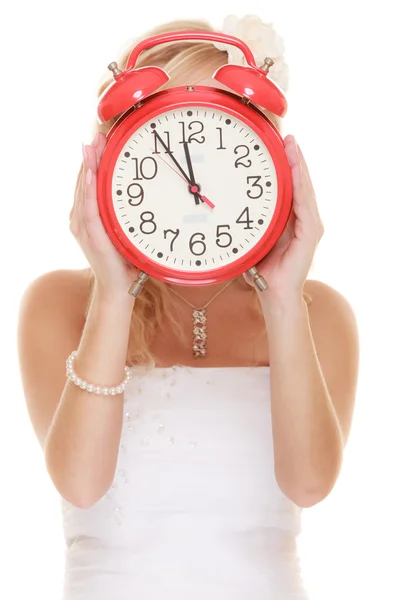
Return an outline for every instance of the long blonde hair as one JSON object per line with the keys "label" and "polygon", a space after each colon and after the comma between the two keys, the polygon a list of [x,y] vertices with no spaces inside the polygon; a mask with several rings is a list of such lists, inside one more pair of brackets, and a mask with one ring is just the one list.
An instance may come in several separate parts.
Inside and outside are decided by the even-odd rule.
{"label": "long blonde hair", "polygon": [[[150,350],[151,344],[159,328],[168,320],[181,340],[183,340],[183,332],[180,326],[178,307],[176,300],[165,283],[150,277],[136,301],[131,320],[129,345],[127,359],[128,364],[137,364],[152,363],[154,360]],[[206,42],[189,41],[158,45],[143,52],[136,63],[137,67],[155,65],[164,68],[171,78],[163,88],[194,84],[203,79],[210,78],[217,68],[227,63],[227,52],[218,50],[214,45]],[[180,20],[161,25],[149,31],[143,36],[125,47],[117,61],[119,68],[124,71],[131,52],[138,42],[151,36],[172,31],[187,30],[202,30],[210,32],[216,31],[206,22],[201,20]],[[96,120],[93,130],[93,135],[99,130],[106,135],[119,116],[100,125]],[[97,91],[98,98],[113,80],[112,74],[107,71]],[[86,317],[92,300],[94,288],[94,273],[90,272],[90,293],[86,308]],[[281,133],[281,119],[268,111],[264,112]],[[257,294],[253,292],[255,310],[261,310]],[[311,301],[311,297],[304,293],[304,298],[308,305]]]}

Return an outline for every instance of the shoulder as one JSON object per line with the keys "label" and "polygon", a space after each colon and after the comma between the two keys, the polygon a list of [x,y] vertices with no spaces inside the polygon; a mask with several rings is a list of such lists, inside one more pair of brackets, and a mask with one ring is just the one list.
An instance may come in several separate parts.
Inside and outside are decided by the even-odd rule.
{"label": "shoulder", "polygon": [[341,292],[324,282],[317,280],[307,280],[304,287],[304,291],[311,296],[312,302],[308,305],[310,316],[316,319],[321,318],[330,320],[340,319],[345,320],[350,325],[351,323],[353,327],[357,327],[355,312],[350,302]]}
{"label": "shoulder", "polygon": [[79,270],[69,269],[60,269],[44,273],[38,276],[29,283],[23,293],[20,303],[20,319],[27,313],[30,318],[41,313],[45,314],[50,310],[54,312],[67,310],[71,316],[78,318],[83,316],[90,292],[90,269],[83,269]]}
{"label": "shoulder", "polygon": [[310,322],[314,336],[318,336],[321,345],[324,339],[326,343],[336,341],[340,345],[346,344],[355,351],[358,349],[358,327],[356,315],[352,305],[346,297],[340,292],[326,283],[316,280],[307,280],[303,290],[312,297],[312,301],[308,306],[308,310]]}
{"label": "shoulder", "polygon": [[67,295],[83,294],[89,290],[90,276],[90,269],[58,269],[41,274],[31,281],[27,286],[24,293],[23,298],[34,295],[40,296],[49,292],[53,295],[58,294],[62,297],[67,291]]}
{"label": "shoulder", "polygon": [[351,304],[342,293],[325,283],[315,280],[308,280],[303,290],[312,297],[312,302],[308,306],[309,320],[316,351],[321,368],[341,425],[343,437],[346,442],[349,433],[357,386],[359,363],[359,339],[356,315]]}

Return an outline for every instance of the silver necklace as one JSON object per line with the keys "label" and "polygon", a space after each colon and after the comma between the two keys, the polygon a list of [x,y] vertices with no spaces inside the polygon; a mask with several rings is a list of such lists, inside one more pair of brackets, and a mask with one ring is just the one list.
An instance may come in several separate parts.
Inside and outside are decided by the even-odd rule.
{"label": "silver necklace", "polygon": [[201,307],[196,307],[171,288],[169,288],[171,292],[192,308],[193,332],[193,338],[192,349],[194,357],[205,357],[207,353],[207,317],[206,308],[235,280],[232,279],[222,288],[205,304]]}

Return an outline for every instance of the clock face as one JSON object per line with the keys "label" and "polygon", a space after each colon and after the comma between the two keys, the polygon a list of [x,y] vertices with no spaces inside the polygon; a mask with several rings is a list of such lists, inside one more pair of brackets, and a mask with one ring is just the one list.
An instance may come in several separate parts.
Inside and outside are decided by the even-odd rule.
{"label": "clock face", "polygon": [[277,175],[271,155],[264,142],[244,120],[222,109],[194,104],[190,106],[179,107],[161,112],[142,123],[126,140],[116,159],[111,180],[112,205],[120,228],[131,244],[137,248],[144,257],[166,269],[174,269],[183,273],[203,273],[226,266],[244,257],[263,237],[272,220],[277,202]]}

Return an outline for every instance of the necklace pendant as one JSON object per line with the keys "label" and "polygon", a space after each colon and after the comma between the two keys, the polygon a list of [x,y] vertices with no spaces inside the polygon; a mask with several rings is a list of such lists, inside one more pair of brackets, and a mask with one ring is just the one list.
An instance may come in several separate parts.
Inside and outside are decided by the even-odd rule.
{"label": "necklace pendant", "polygon": [[192,311],[193,323],[193,356],[197,358],[198,357],[205,357],[207,353],[207,324],[206,309],[200,310],[196,309]]}

